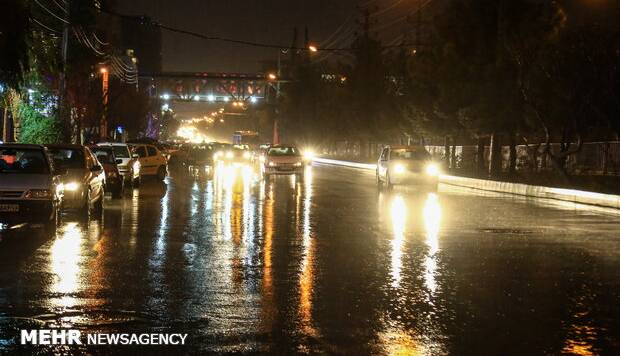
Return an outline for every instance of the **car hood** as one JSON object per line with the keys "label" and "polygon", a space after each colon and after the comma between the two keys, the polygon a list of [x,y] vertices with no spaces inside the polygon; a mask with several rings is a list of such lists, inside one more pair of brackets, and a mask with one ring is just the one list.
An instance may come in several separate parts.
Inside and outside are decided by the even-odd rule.
{"label": "car hood", "polygon": [[47,174],[0,174],[0,190],[15,190],[38,189],[50,189],[52,177]]}
{"label": "car hood", "polygon": [[273,162],[277,164],[293,164],[298,162],[302,162],[302,157],[298,156],[268,156],[267,160],[270,162]]}

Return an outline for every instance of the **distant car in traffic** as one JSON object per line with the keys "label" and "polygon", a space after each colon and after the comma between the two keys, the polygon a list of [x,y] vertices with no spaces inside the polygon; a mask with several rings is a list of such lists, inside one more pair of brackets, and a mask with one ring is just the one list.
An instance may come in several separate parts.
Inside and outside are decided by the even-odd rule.
{"label": "distant car in traffic", "polygon": [[105,187],[105,191],[110,192],[113,198],[117,199],[121,198],[124,188],[124,180],[118,169],[117,162],[123,162],[119,159],[116,159],[113,147],[109,146],[91,146],[90,149],[97,158],[103,167],[106,176]]}
{"label": "distant car in traffic", "polygon": [[129,184],[137,186],[140,182],[140,165],[137,155],[133,155],[128,144],[116,142],[104,142],[96,144],[97,146],[110,147],[114,150],[114,154],[119,172],[123,178],[125,187]]}
{"label": "distant car in traffic", "polygon": [[264,177],[268,177],[271,175],[290,174],[294,174],[300,177],[303,177],[304,169],[304,161],[301,152],[294,145],[273,145],[266,151],[262,169]]}
{"label": "distant car in traffic", "polygon": [[253,153],[247,145],[233,145],[223,149],[220,145],[220,149],[215,151],[213,155],[213,160],[228,163],[249,164],[253,162]]}
{"label": "distant car in traffic", "polygon": [[160,150],[156,146],[148,144],[129,144],[135,154],[137,154],[138,160],[140,164],[140,177],[149,176],[155,176],[158,180],[163,181],[167,174],[167,160]]}
{"label": "distant car in traffic", "polygon": [[52,157],[54,166],[62,169],[61,179],[64,189],[63,208],[70,209],[74,209],[86,213],[95,211],[100,212],[103,207],[105,188],[105,172],[101,164],[93,154],[90,149],[82,145],[72,144],[51,144],[46,146],[50,156]]}
{"label": "distant car in traffic", "polygon": [[400,185],[411,184],[436,189],[438,184],[438,177],[440,173],[439,165],[433,161],[432,157],[428,151],[423,147],[419,146],[387,146],[382,149],[377,165],[376,174],[376,181],[379,188],[387,187],[389,190],[395,185]]}
{"label": "distant car in traffic", "polygon": [[213,159],[214,151],[212,145],[208,144],[194,144],[189,147],[188,154],[186,160],[186,164],[192,166],[209,166],[213,165]]}
{"label": "distant car in traffic", "polygon": [[62,202],[63,188],[60,180],[49,157],[45,148],[39,145],[15,144],[0,144],[0,223],[9,225],[30,222],[41,223],[48,227],[55,227],[59,216],[59,212]]}

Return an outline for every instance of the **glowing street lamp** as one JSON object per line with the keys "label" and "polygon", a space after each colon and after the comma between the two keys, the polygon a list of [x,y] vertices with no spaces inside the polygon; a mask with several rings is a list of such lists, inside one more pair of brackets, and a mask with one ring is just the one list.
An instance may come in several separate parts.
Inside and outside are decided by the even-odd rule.
{"label": "glowing street lamp", "polygon": [[308,48],[310,52],[317,52],[318,50],[318,48],[314,45],[310,45]]}
{"label": "glowing street lamp", "polygon": [[277,78],[276,74],[272,73],[269,73],[268,75],[268,79],[272,80],[276,80]]}

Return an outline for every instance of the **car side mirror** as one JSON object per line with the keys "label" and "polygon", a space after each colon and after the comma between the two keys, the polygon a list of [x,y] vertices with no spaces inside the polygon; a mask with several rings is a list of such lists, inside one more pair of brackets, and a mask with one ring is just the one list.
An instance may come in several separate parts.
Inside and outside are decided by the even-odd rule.
{"label": "car side mirror", "polygon": [[116,159],[115,162],[117,165],[120,164],[122,164],[123,160],[122,162],[122,159]]}
{"label": "car side mirror", "polygon": [[101,169],[103,168],[99,165],[94,165],[91,169],[91,171],[96,172],[103,170]]}

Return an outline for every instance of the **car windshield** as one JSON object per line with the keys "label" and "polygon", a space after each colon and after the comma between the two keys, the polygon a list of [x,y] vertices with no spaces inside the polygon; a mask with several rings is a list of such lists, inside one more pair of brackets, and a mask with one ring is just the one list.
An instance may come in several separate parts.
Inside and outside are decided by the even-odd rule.
{"label": "car windshield", "polygon": [[0,148],[0,173],[19,174],[49,174],[49,167],[42,150],[40,149],[24,149],[4,148]]}
{"label": "car windshield", "polygon": [[270,156],[297,156],[299,155],[299,151],[294,147],[273,147],[269,149],[268,154]]}
{"label": "car windshield", "polygon": [[81,149],[61,148],[49,148],[49,151],[55,163],[61,167],[67,169],[80,169],[85,168],[85,161],[83,153]]}
{"label": "car windshield", "polygon": [[117,158],[130,158],[129,152],[126,146],[111,146],[113,147],[114,155]]}
{"label": "car windshield", "polygon": [[430,159],[430,154],[426,151],[418,150],[414,150],[398,149],[396,150],[392,150],[391,155],[391,159],[396,160],[426,160]]}

